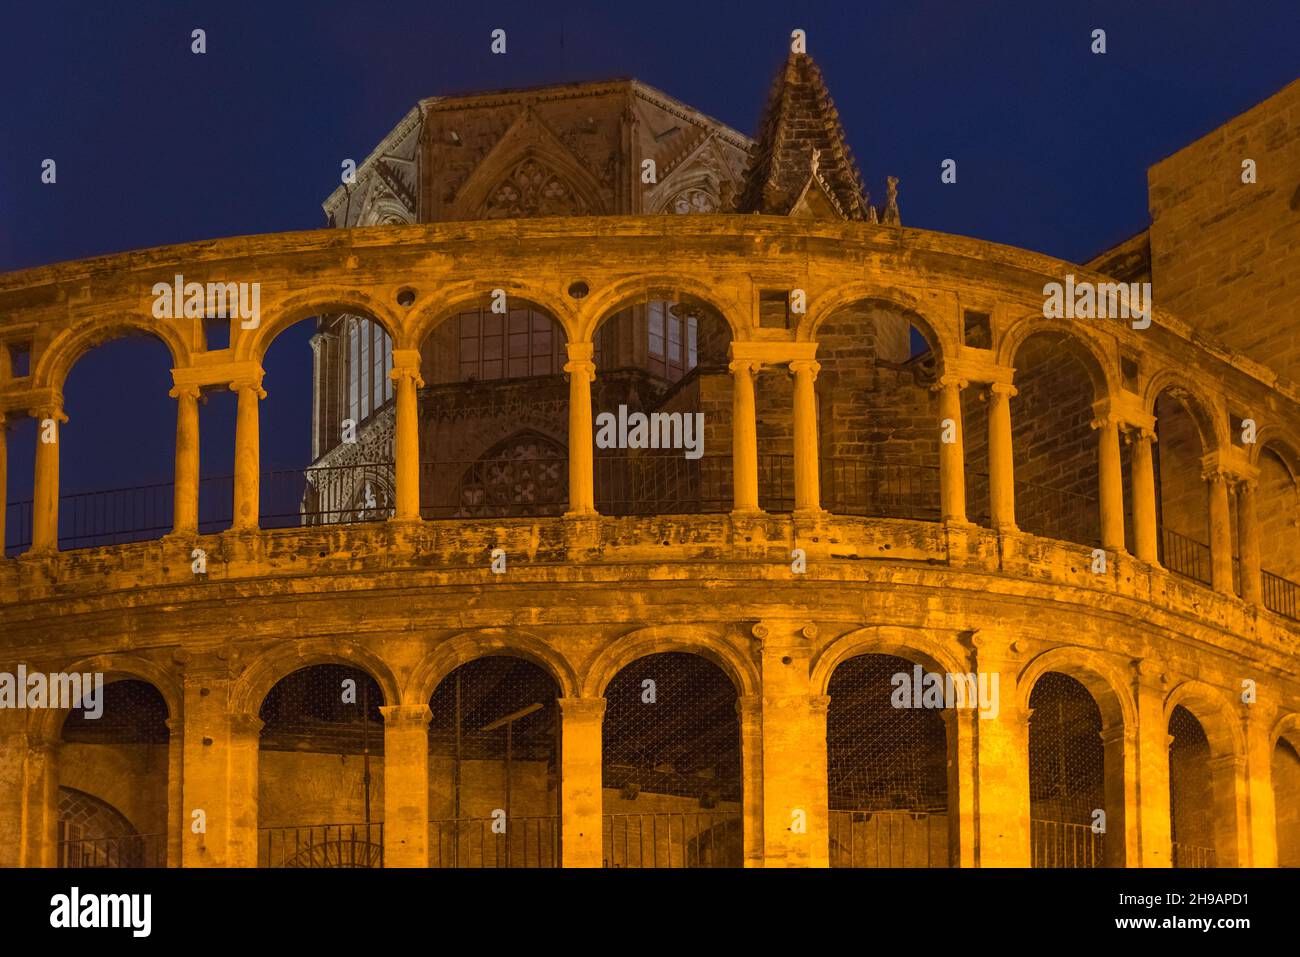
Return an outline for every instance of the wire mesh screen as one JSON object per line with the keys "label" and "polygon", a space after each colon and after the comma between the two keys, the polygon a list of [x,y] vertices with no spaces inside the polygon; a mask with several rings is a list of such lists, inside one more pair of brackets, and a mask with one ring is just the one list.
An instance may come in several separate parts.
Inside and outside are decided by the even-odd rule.
{"label": "wire mesh screen", "polygon": [[382,691],[375,680],[359,669],[334,663],[303,668],[281,679],[266,696],[258,714],[262,721],[259,768],[259,864],[264,867],[382,867],[383,747]]}
{"label": "wire mesh screen", "polygon": [[[93,762],[103,757],[117,776],[126,776],[130,792],[136,796],[135,825],[117,807],[92,794],[61,787],[58,792],[58,863],[65,867],[165,867],[169,730],[167,705],[159,691],[146,681],[127,679],[104,684],[97,709],[94,698],[82,699],[88,707],[71,711],[63,722],[61,741],[75,747],[61,751],[61,760],[94,766]],[[94,755],[75,746],[96,745]]]}
{"label": "wire mesh screen", "polygon": [[696,655],[672,652],[650,655],[627,666],[608,684],[603,733],[603,770],[605,793],[605,864],[611,867],[740,867],[742,855],[740,730],[734,685],[718,667]]}
{"label": "wire mesh screen", "polygon": [[441,682],[429,702],[432,717],[429,725],[431,797],[430,865],[436,867],[558,867],[558,689],[552,676],[535,664],[515,657],[491,656],[462,665]]}
{"label": "wire mesh screen", "polygon": [[855,657],[839,665],[830,679],[827,725],[831,865],[843,867],[940,867],[948,865],[947,734],[940,708],[895,707],[895,696],[905,678],[910,684],[916,677],[916,665],[903,657],[873,654]]}
{"label": "wire mesh screen", "polygon": [[1030,696],[1029,759],[1032,864],[1036,867],[1097,867],[1102,865],[1105,819],[1095,814],[1105,809],[1105,780],[1101,714],[1091,694],[1079,681],[1065,674],[1049,672],[1038,679]]}
{"label": "wire mesh screen", "polygon": [[1182,705],[1175,707],[1169,722],[1170,747],[1169,754],[1170,808],[1173,867],[1215,867],[1212,808],[1213,802],[1210,765],[1210,746],[1202,724]]}

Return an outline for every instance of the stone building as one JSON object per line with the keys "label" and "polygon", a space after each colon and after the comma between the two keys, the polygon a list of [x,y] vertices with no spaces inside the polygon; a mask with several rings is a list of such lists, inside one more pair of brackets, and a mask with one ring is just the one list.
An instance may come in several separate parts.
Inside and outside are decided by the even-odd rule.
{"label": "stone building", "polygon": [[[36,419],[33,499],[4,502],[6,557],[0,560],[0,673],[104,673],[103,717],[70,707],[0,710],[0,864],[315,866],[1294,866],[1300,864],[1300,388],[1295,383],[1296,196],[1300,194],[1300,83],[1150,169],[1152,228],[1087,264],[902,225],[896,178],[880,177],[885,201],[873,203],[815,63],[793,53],[776,76],[756,141],[635,80],[579,84],[422,100],[324,203],[330,228],[153,249],[0,275],[0,420]],[[77,359],[110,337],[151,335],[169,350],[177,413],[175,477],[163,486],[89,496],[102,522],[74,530],[87,498],[60,494],[58,461],[82,410],[64,408],[63,386]],[[261,470],[264,356],[274,339],[297,322],[313,322],[312,459],[283,488]],[[258,281],[263,315],[250,327],[219,313],[155,319],[148,290],[179,271],[199,282]],[[1151,281],[1151,323],[1047,317],[1045,285]],[[201,477],[199,399],[230,390],[238,401],[234,475],[224,484]],[[162,518],[117,505],[162,496]]]}

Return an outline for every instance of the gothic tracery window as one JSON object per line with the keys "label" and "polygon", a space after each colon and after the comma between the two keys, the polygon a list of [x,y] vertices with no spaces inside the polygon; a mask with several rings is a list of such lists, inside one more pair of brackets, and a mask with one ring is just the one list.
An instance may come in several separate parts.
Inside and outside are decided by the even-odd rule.
{"label": "gothic tracery window", "polygon": [[535,158],[528,158],[518,164],[504,180],[490,192],[483,211],[484,218],[519,218],[586,214],[588,210],[586,204],[557,173]]}
{"label": "gothic tracery window", "polygon": [[458,486],[458,517],[538,515],[560,514],[567,504],[567,451],[557,443],[536,433],[522,433],[499,444],[467,469]]}

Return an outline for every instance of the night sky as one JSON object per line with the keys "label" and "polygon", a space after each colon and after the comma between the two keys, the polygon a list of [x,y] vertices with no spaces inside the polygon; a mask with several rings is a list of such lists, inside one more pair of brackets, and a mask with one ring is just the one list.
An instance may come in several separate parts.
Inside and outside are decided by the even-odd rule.
{"label": "night sky", "polygon": [[[343,158],[361,159],[421,97],[632,75],[751,135],[793,28],[805,29],[875,203],[883,203],[885,175],[897,175],[903,224],[986,238],[1080,262],[1147,226],[1145,168],[1282,88],[1300,73],[1300,9],[1295,0],[1219,3],[1178,0],[1095,2],[700,3],[695,2],[356,3],[192,2],[45,3],[8,4],[0,28],[0,271],[162,244],[324,225],[320,203],[338,183]],[[67,384],[62,456],[65,492],[170,480],[175,421],[166,350],[150,340],[126,340],[99,348],[78,362]],[[310,458],[310,322],[277,339],[266,360],[268,399],[262,409],[263,467],[302,467]],[[203,473],[228,474],[233,448],[232,395],[211,401],[202,412]],[[10,433],[10,501],[30,496],[34,425],[28,420]],[[506,56],[489,54],[489,33],[499,26],[509,34]],[[958,184],[940,184],[940,162],[957,159]],[[40,183],[41,161],[57,160],[58,184]],[[191,30],[207,30],[207,54],[191,54]],[[1090,53],[1090,32],[1107,30],[1107,54]]]}

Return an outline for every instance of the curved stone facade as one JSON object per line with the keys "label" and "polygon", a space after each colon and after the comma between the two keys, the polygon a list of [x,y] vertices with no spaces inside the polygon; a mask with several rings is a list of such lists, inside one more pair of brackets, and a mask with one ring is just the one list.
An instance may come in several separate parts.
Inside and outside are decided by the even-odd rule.
{"label": "curved stone facade", "polygon": [[[837,667],[862,655],[895,655],[937,673],[999,676],[997,715],[946,707],[946,863],[963,866],[1030,865],[1029,696],[1044,673],[1067,674],[1088,690],[1100,715],[1104,753],[1105,864],[1162,867],[1172,863],[1169,727],[1176,708],[1186,708],[1205,731],[1216,863],[1272,867],[1279,859],[1272,764],[1279,738],[1300,746],[1299,623],[1269,607],[1262,590],[1253,483],[1265,445],[1295,468],[1300,392],[1260,365],[1199,340],[1179,318],[1156,309],[1148,330],[1117,320],[1071,321],[1043,319],[1044,284],[1108,278],[1038,254],[920,230],[754,216],[694,215],[408,225],[239,238],[135,252],[0,276],[3,334],[31,342],[31,376],[0,378],[0,412],[58,421],[67,370],[90,347],[128,329],[149,332],[170,348],[179,407],[175,529],[161,540],[72,551],[57,550],[58,442],[38,447],[31,549],[0,564],[0,606],[6,661],[47,672],[96,670],[151,682],[168,706],[168,862],[188,865],[257,864],[259,707],[277,681],[309,664],[348,664],[375,679],[383,699],[383,853],[387,866],[429,862],[427,704],[443,679],[472,660],[505,654],[533,662],[553,678],[559,705],[558,846],[566,866],[609,862],[602,840],[601,732],[605,690],[622,668],[652,653],[691,652],[719,666],[735,687],[743,771],[743,862],[754,866],[830,864],[826,694]],[[420,346],[443,319],[500,291],[551,315],[567,337],[569,406],[567,513],[554,517],[421,521],[415,422]],[[731,513],[601,516],[595,506],[592,445],[592,334],[606,317],[649,298],[701,304],[731,329]],[[369,317],[391,336],[396,395],[394,515],[389,522],[258,529],[258,411],[266,346],[296,320],[333,311]],[[925,335],[933,350],[932,429],[957,431],[936,447],[941,513],[932,520],[841,515],[823,508],[818,462],[819,331],[842,310],[863,301],[889,304]],[[1016,526],[1012,398],[1029,370],[1014,367],[1019,347],[1038,332],[1068,337],[1093,385],[1101,548],[1031,534]],[[1159,395],[1172,385],[1192,413],[1202,441],[1212,578],[1204,584],[1164,569],[1155,551],[1153,478],[1138,460],[1121,476],[1119,438],[1149,448]],[[3,711],[5,864],[52,864],[57,843],[59,712]],[[198,534],[196,398],[205,387],[239,391],[234,527],[212,536]],[[231,323],[230,349],[205,352],[202,319],[151,319],[150,288],[182,272],[187,280],[260,282],[263,316],[255,329]],[[792,373],[793,508],[759,510],[754,380],[772,367]],[[986,502],[963,471],[963,401],[982,392],[988,402]],[[762,293],[802,290],[808,308],[783,330],[760,325]],[[968,311],[988,316],[988,348],[969,345]],[[1259,442],[1237,442],[1234,417],[1255,419]],[[1228,496],[1236,500],[1239,554],[1235,573]],[[188,826],[197,808],[207,821],[201,834]],[[195,548],[206,553],[205,574],[194,573]]]}

